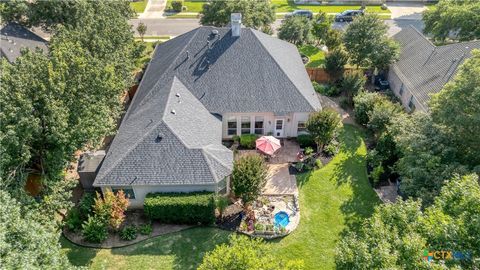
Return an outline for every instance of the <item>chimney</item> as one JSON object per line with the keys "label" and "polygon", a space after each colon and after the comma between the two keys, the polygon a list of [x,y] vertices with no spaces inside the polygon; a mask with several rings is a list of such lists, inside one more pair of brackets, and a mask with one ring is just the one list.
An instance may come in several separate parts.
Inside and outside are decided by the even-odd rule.
{"label": "chimney", "polygon": [[240,13],[232,13],[231,16],[231,22],[232,36],[235,37],[239,37],[241,33],[241,24],[242,14]]}

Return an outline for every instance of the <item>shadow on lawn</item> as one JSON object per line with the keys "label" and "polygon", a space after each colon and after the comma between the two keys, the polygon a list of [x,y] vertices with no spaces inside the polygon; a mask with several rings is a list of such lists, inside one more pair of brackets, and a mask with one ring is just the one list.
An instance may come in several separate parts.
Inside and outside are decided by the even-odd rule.
{"label": "shadow on lawn", "polygon": [[[339,186],[347,184],[350,185],[353,193],[350,199],[344,202],[341,206],[341,210],[345,216],[346,229],[342,233],[343,236],[347,231],[352,231],[356,232],[366,218],[368,218],[373,212],[375,207],[379,202],[378,198],[369,183],[367,176],[365,155],[358,152],[359,147],[362,147],[364,134],[357,128],[350,126],[346,126],[341,135],[343,142],[341,148],[342,153],[347,156],[336,166],[334,170],[335,179],[338,179],[336,184]],[[347,133],[345,129],[348,129]]]}

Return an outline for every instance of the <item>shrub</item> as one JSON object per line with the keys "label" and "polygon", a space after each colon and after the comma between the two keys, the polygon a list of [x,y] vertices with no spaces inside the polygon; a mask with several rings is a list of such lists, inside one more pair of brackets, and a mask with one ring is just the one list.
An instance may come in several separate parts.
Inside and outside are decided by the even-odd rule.
{"label": "shrub", "polygon": [[329,29],[325,40],[325,44],[327,47],[329,51],[331,51],[341,46],[343,41],[342,40],[343,33],[341,30],[333,29]]}
{"label": "shrub", "polygon": [[232,140],[235,142],[239,142],[240,138],[238,135],[236,135],[232,137]]}
{"label": "shrub", "polygon": [[324,152],[327,154],[332,156],[338,153],[339,149],[339,144],[337,140],[335,139],[333,139],[326,147],[325,145]]}
{"label": "shrub", "polygon": [[346,97],[342,96],[341,98],[340,96],[339,104],[342,109],[346,110],[352,106],[352,105],[348,97]]}
{"label": "shrub", "polygon": [[248,155],[241,157],[235,161],[233,168],[232,177],[232,189],[235,195],[242,198],[244,202],[248,202],[253,200],[257,198],[260,193],[266,182],[267,172],[267,168],[265,163],[263,159],[260,155]]}
{"label": "shrub", "polygon": [[377,93],[361,91],[353,98],[354,108],[354,113],[356,122],[362,125],[367,125],[369,121],[369,114],[374,108],[375,104],[383,101],[385,99]]}
{"label": "shrub", "polygon": [[370,176],[372,180],[374,185],[378,184],[380,182],[381,178],[385,171],[383,167],[384,166],[379,165],[375,167],[370,174]]}
{"label": "shrub", "polygon": [[127,226],[121,230],[120,233],[120,237],[122,240],[129,241],[133,240],[137,238],[137,230],[135,226]]}
{"label": "shrub", "polygon": [[362,90],[366,82],[366,79],[364,75],[361,71],[353,71],[353,72],[345,74],[345,75],[341,83],[341,91],[345,93],[345,94],[348,99],[349,105],[353,105],[353,97]]}
{"label": "shrub", "polygon": [[182,10],[183,4],[184,6],[184,1],[182,0],[173,0],[171,3],[172,10],[176,12],[181,12]]}
{"label": "shrub", "polygon": [[82,226],[82,234],[84,238],[86,241],[96,243],[100,243],[107,239],[108,236],[107,225],[105,221],[97,216],[89,216]]}
{"label": "shrub", "polygon": [[147,217],[166,223],[195,224],[199,223],[206,224],[212,224],[215,220],[215,211],[214,194],[210,192],[195,192],[193,193],[153,193],[147,194],[144,203],[144,212]]}
{"label": "shrub", "polygon": [[90,192],[86,192],[83,196],[79,202],[78,208],[80,216],[81,216],[82,220],[86,220],[88,216],[93,214],[93,208],[95,201],[95,197],[94,193]]}
{"label": "shrub", "polygon": [[320,159],[316,159],[315,162],[315,166],[317,169],[321,169],[323,166],[323,164]]}
{"label": "shrub", "polygon": [[343,50],[338,48],[332,51],[331,51],[326,55],[325,60],[325,71],[329,74],[330,78],[331,81],[335,81],[339,79],[343,76],[344,70],[344,68],[348,61],[348,57],[347,53]]}
{"label": "shrub", "polygon": [[97,197],[95,201],[94,209],[95,215],[104,220],[114,229],[118,229],[125,218],[125,214],[124,213],[128,207],[129,201],[122,190],[119,190],[115,195],[112,191],[108,190],[103,193],[103,199],[97,192]]}
{"label": "shrub", "polygon": [[67,217],[66,220],[66,227],[71,231],[77,231],[81,229],[82,225],[82,219],[79,210],[76,208],[72,208],[69,212]]}
{"label": "shrub", "polygon": [[327,85],[324,89],[324,95],[329,96],[338,96],[340,94],[340,90],[337,86],[333,85]]}
{"label": "shrub", "polygon": [[307,129],[314,138],[317,144],[317,151],[323,150],[324,145],[329,144],[336,135],[338,130],[341,125],[341,118],[338,112],[330,108],[328,108],[321,111],[317,112],[311,114],[306,124]]}
{"label": "shrub", "polygon": [[244,134],[240,136],[240,146],[242,146],[244,148],[251,149],[255,149],[256,145],[255,140],[256,142],[257,136],[256,134]]}
{"label": "shrub", "polygon": [[150,235],[152,233],[153,229],[151,223],[147,223],[145,224],[144,224],[140,226],[139,225],[138,231],[140,234],[145,235]]}
{"label": "shrub", "polygon": [[312,135],[308,134],[297,135],[297,141],[299,144],[301,148],[312,147],[316,147],[314,139]]}
{"label": "shrub", "polygon": [[324,95],[328,95],[328,90],[329,86],[325,84],[320,84],[315,81],[312,81],[312,85],[315,91],[320,94]]}
{"label": "shrub", "polygon": [[217,207],[219,211],[221,216],[222,216],[223,212],[229,204],[228,198],[227,198],[223,196],[217,196],[215,199],[215,203],[216,209]]}

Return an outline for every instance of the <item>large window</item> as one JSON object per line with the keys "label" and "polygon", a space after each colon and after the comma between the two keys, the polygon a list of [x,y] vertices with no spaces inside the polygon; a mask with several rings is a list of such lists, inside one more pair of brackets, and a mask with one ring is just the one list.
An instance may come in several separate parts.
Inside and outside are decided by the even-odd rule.
{"label": "large window", "polygon": [[306,122],[304,121],[298,121],[297,131],[297,135],[298,134],[306,133],[307,132],[306,127]]}
{"label": "large window", "polygon": [[404,91],[404,85],[402,82],[402,84],[399,91],[399,95],[402,96]]}
{"label": "large window", "polygon": [[227,192],[228,179],[226,178],[222,179],[222,180],[218,182],[217,188],[217,192],[220,194],[226,194]]}
{"label": "large window", "polygon": [[127,198],[131,199],[135,199],[135,194],[133,189],[129,187],[124,187],[126,188],[112,188],[112,191],[115,195],[118,191],[123,190],[123,191]]}
{"label": "large window", "polygon": [[256,116],[255,119],[255,127],[254,125],[255,130],[254,133],[259,135],[263,135],[264,133],[264,117],[262,116]]}
{"label": "large window", "polygon": [[411,96],[410,100],[408,105],[411,111],[414,111],[415,109],[415,104],[413,102],[413,96]]}
{"label": "large window", "polygon": [[229,136],[237,135],[237,121],[236,117],[229,117],[227,123],[227,127],[228,131],[227,132]]}
{"label": "large window", "polygon": [[251,130],[251,126],[250,117],[248,116],[245,116],[241,117],[241,134],[250,134]]}

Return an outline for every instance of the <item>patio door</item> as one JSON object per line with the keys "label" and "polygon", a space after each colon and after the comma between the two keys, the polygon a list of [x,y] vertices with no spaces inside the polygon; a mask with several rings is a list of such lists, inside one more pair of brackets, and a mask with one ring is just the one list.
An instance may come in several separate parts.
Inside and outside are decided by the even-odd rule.
{"label": "patio door", "polygon": [[275,129],[274,136],[277,137],[284,137],[284,119],[275,119]]}

